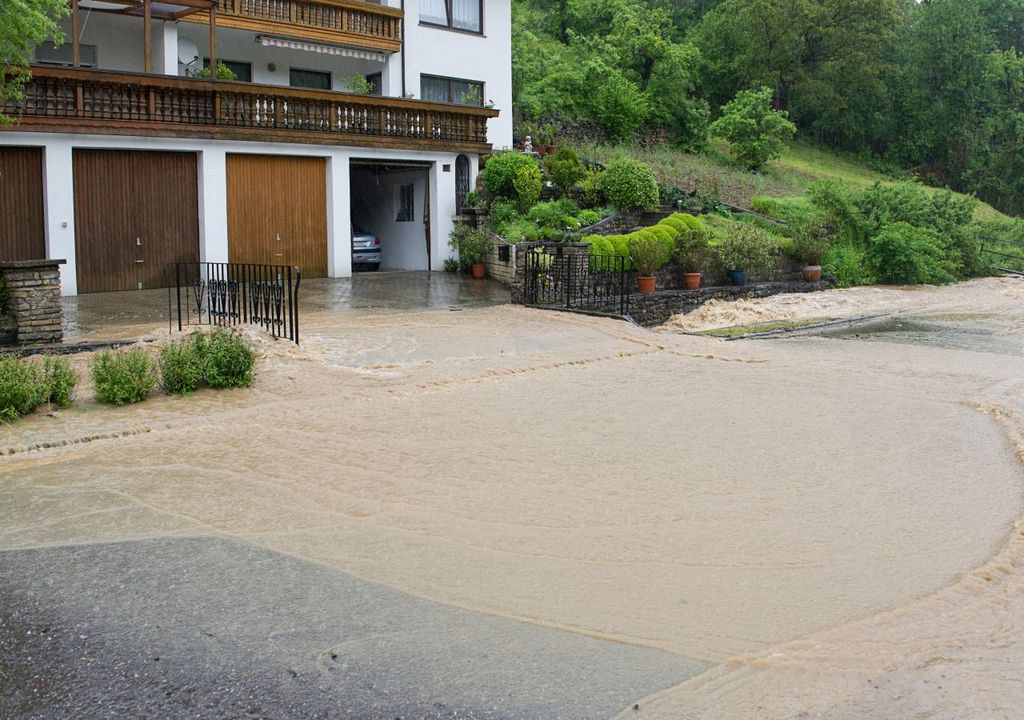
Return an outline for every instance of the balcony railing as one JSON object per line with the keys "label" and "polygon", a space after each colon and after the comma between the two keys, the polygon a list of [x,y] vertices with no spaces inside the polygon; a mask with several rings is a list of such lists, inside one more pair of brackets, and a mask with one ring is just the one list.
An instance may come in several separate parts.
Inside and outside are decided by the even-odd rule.
{"label": "balcony railing", "polygon": [[226,139],[431,149],[477,152],[487,151],[487,121],[499,112],[486,108],[267,85],[67,68],[34,67],[22,100],[2,103],[0,111],[15,118],[15,125],[2,129],[175,137],[185,136]]}
{"label": "balcony railing", "polygon": [[[350,0],[217,0],[217,26],[297,37],[387,52],[398,52],[401,48],[401,24],[404,14],[400,9]],[[190,22],[208,23],[208,14],[204,11],[182,18]]]}

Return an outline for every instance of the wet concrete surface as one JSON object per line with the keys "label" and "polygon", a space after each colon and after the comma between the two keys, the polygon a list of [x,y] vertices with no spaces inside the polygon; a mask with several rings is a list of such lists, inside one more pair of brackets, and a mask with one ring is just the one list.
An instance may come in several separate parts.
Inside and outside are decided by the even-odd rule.
{"label": "wet concrete surface", "polygon": [[1024,345],[1019,334],[1009,334],[1004,323],[993,322],[993,318],[983,315],[958,314],[934,315],[924,314],[888,317],[850,324],[813,330],[801,334],[836,339],[916,345],[1017,356],[1024,355]]}
{"label": "wet concrete surface", "polygon": [[[509,289],[492,280],[475,280],[461,274],[438,272],[377,272],[356,274],[351,278],[319,278],[302,280],[299,290],[300,311],[302,318],[317,313],[407,312],[482,307],[510,302]],[[63,298],[65,340],[72,342],[132,339],[146,333],[159,333],[177,327],[177,293],[175,289],[150,290],[98,293]]]}
{"label": "wet concrete surface", "polygon": [[355,718],[369,720],[431,718],[585,719],[610,717],[639,698],[681,682],[708,666],[670,653],[605,641],[439,605],[317,565],[232,540],[204,537],[12,550],[0,552],[0,718]]}

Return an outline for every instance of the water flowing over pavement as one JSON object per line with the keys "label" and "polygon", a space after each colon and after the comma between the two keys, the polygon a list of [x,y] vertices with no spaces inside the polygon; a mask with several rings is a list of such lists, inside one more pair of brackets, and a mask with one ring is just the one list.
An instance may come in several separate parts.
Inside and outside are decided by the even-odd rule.
{"label": "water flowing over pavement", "polygon": [[[810,337],[737,343],[639,329],[620,322],[504,306],[411,313],[314,311],[303,317],[303,348],[266,341],[254,388],[182,398],[157,397],[127,410],[97,407],[84,388],[79,406],[5,427],[0,438],[0,570],[24,563],[25,553],[116,543],[169,543],[191,538],[226,539],[458,608],[678,657],[676,679],[648,655],[651,684],[623,705],[623,717],[1011,717],[1024,703],[1017,670],[1024,659],[1024,553],[1022,481],[1024,281],[992,278],[949,288],[866,290],[754,301],[728,310],[755,321],[901,312],[947,329],[983,328],[969,343]],[[716,326],[712,308],[671,324],[686,331]],[[574,714],[574,699],[552,699],[566,717],[608,717],[614,709]],[[493,717],[519,717],[524,706],[499,707]],[[602,673],[623,659],[608,655]],[[716,666],[691,679],[704,662]]]}

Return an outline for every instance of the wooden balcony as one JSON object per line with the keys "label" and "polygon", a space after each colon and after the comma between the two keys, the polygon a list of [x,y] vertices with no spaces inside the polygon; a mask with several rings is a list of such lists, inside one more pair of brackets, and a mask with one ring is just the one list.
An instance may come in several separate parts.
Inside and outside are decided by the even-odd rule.
{"label": "wooden balcony", "polygon": [[[383,52],[398,52],[401,48],[401,25],[404,14],[400,9],[370,4],[356,0],[217,0],[216,17],[217,26],[324,42]],[[202,11],[182,18],[185,22],[209,23],[209,13]]]}
{"label": "wooden balcony", "polygon": [[0,111],[13,117],[16,123],[1,130],[86,133],[142,136],[183,137],[440,150],[460,152],[488,152],[487,119],[498,116],[498,111],[479,107],[235,82],[68,68],[34,67],[22,100],[0,104]]}

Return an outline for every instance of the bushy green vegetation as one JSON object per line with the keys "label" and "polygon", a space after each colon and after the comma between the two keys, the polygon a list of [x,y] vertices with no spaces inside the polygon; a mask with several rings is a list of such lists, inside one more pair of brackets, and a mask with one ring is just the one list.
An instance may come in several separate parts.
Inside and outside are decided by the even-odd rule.
{"label": "bushy green vegetation", "polygon": [[660,140],[695,151],[707,147],[708,126],[739,93],[770,87],[772,108],[786,112],[806,142],[871,158],[876,167],[912,169],[929,183],[976,195],[1006,212],[1024,210],[1024,135],[1019,130],[1024,94],[1024,0],[933,0],[926,2],[881,0],[513,0],[513,86],[515,107],[527,122],[542,128],[554,124],[558,134],[569,138],[657,144]]}
{"label": "bushy green vegetation", "polygon": [[248,387],[253,382],[256,356],[249,342],[235,332],[225,329],[218,329],[207,337],[206,345],[205,376],[206,383],[212,388]]}
{"label": "bushy green vegetation", "polygon": [[754,275],[766,272],[771,269],[779,253],[779,243],[764,229],[751,224],[739,223],[732,232],[728,233],[716,243],[713,250],[719,266],[724,270],[745,272]]}
{"label": "bushy green vegetation", "polygon": [[450,233],[449,244],[450,248],[457,253],[459,265],[464,271],[468,271],[471,265],[485,261],[488,254],[494,248],[491,238],[484,230],[464,225],[459,225]]}
{"label": "bushy green vegetation", "polygon": [[656,207],[659,201],[659,192],[657,182],[652,171],[644,164],[628,158],[620,158],[610,163],[601,176],[601,188],[610,203],[621,212],[649,209]]}
{"label": "bushy green vegetation", "polygon": [[79,377],[66,359],[54,356],[45,356],[41,364],[7,354],[0,356],[0,421],[12,421],[30,413],[41,403],[53,403],[63,407],[69,406],[74,396]]}
{"label": "bushy green vegetation", "polygon": [[710,127],[710,132],[729,141],[734,156],[739,164],[752,171],[760,171],[769,160],[780,157],[796,132],[796,126],[791,123],[786,112],[771,108],[773,90],[767,86],[757,90],[740,91],[736,97],[722,108],[721,115]]}
{"label": "bushy green vegetation", "polygon": [[516,187],[516,179],[521,175],[530,174],[533,169],[539,170],[538,162],[532,157],[521,153],[507,152],[494,155],[487,162],[482,172],[483,185],[492,197],[519,202],[519,194]]}
{"label": "bushy green vegetation", "polygon": [[160,375],[160,383],[165,392],[169,394],[187,395],[197,390],[206,375],[206,361],[208,353],[208,341],[203,333],[195,333],[190,337],[177,342],[169,343],[161,348],[158,362]]}
{"label": "bushy green vegetation", "polygon": [[95,357],[91,366],[92,379],[97,401],[103,403],[122,405],[140,402],[145,399],[157,383],[158,378],[157,369],[147,353],[141,347],[127,350],[113,350],[101,352]]}

